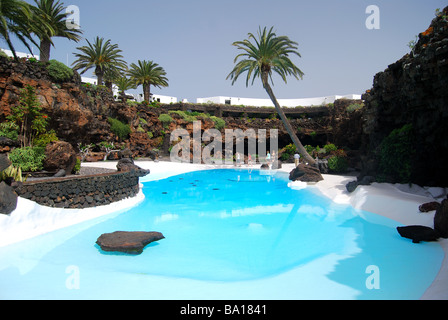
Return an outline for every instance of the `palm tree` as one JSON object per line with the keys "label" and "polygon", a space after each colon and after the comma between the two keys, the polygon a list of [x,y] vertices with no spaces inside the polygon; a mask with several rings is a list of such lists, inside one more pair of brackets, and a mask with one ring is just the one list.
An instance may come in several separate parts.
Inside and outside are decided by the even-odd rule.
{"label": "palm tree", "polygon": [[108,65],[104,70],[103,80],[104,80],[106,88],[111,92],[113,91],[113,85],[117,79],[121,77],[123,75],[121,74],[127,71],[114,65]]}
{"label": "palm tree", "polygon": [[[275,72],[287,83],[286,77],[291,75],[298,79],[302,79],[304,73],[290,60],[289,55],[292,54],[300,57],[298,50],[297,43],[292,41],[287,36],[277,36],[273,31],[273,27],[267,32],[266,26],[262,31],[260,26],[257,39],[252,33],[247,34],[249,38],[242,41],[235,42],[232,44],[245,53],[238,54],[234,60],[235,66],[227,78],[232,79],[232,86],[240,75],[247,72],[246,85],[247,87],[252,76],[252,85],[255,79],[260,75],[263,86],[273,103],[287,131],[300,154],[311,164],[314,165],[315,161],[308,153],[298,138],[278,102],[269,83],[269,78],[273,84],[272,73]],[[239,58],[243,59],[237,63]],[[251,40],[255,41],[252,44]]]}
{"label": "palm tree", "polygon": [[0,38],[3,38],[12,52],[15,59],[17,59],[16,52],[10,36],[15,35],[27,48],[31,53],[32,51],[29,42],[37,46],[38,45],[31,36],[31,25],[32,13],[29,4],[21,0],[0,0]]}
{"label": "palm tree", "polygon": [[34,32],[40,40],[40,60],[44,62],[48,62],[50,57],[50,49],[53,44],[52,39],[54,37],[63,37],[76,42],[80,42],[82,31],[78,28],[67,28],[66,19],[69,15],[66,11],[64,4],[54,0],[35,0],[37,7],[31,7],[35,18],[45,22],[44,26],[40,23],[35,23],[36,29]]}
{"label": "palm tree", "polygon": [[132,79],[125,76],[121,76],[117,78],[116,78],[114,82],[117,86],[119,91],[121,94],[125,94],[125,91],[136,88],[136,84],[135,83]]}
{"label": "palm tree", "polygon": [[78,70],[82,69],[81,74],[94,67],[95,67],[95,74],[98,80],[98,85],[103,85],[103,78],[105,70],[113,66],[124,69],[126,68],[126,62],[122,60],[123,56],[121,54],[122,50],[119,49],[117,44],[112,44],[110,39],[104,42],[104,38],[96,37],[95,41],[92,45],[87,39],[88,46],[84,46],[76,48],[82,53],[75,53],[75,55],[78,59],[72,64],[74,69]]}
{"label": "palm tree", "polygon": [[168,80],[165,76],[166,74],[165,70],[156,63],[152,61],[147,61],[145,60],[141,61],[139,60],[137,65],[134,63],[130,65],[129,75],[134,82],[138,85],[143,85],[144,100],[149,102],[150,96],[150,86],[153,85],[157,87],[168,87]]}
{"label": "palm tree", "polygon": [[125,102],[127,101],[126,92],[126,91],[131,89],[135,89],[137,85],[136,84],[133,79],[130,78],[122,75],[121,76],[116,78],[114,82],[117,86],[119,91],[119,98]]}

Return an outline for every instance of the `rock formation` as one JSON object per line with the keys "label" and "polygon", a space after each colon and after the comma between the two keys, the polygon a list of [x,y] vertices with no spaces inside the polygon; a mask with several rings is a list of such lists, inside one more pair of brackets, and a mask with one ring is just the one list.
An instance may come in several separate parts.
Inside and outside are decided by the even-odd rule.
{"label": "rock formation", "polygon": [[402,237],[411,239],[413,243],[419,243],[422,241],[436,241],[440,238],[440,234],[435,230],[429,227],[423,226],[406,226],[402,227],[397,227],[397,231]]}
{"label": "rock formation", "polygon": [[443,169],[446,165],[446,154],[448,154],[448,114],[447,110],[448,100],[448,23],[446,17],[448,13],[448,6],[434,19],[427,30],[419,34],[419,38],[411,53],[407,54],[374,77],[373,87],[362,96],[365,101],[363,116],[363,174],[376,176],[381,173],[379,167],[378,151],[383,140],[395,129],[401,128],[405,125],[411,125],[413,132],[412,146],[406,151],[410,159],[410,168],[411,182],[426,186],[445,186],[448,179],[448,171]]}
{"label": "rock formation", "polygon": [[133,232],[115,231],[117,232],[103,234],[97,239],[96,243],[100,246],[102,250],[110,252],[122,252],[132,254],[141,254],[145,246],[152,242],[160,240],[165,238],[162,233],[158,232]]}
{"label": "rock formation", "polygon": [[291,171],[289,176],[289,180],[293,181],[312,182],[319,182],[319,181],[323,180],[323,178],[319,170],[320,169],[315,168],[315,167],[303,164],[299,164],[296,168]]}
{"label": "rock formation", "polygon": [[442,203],[437,207],[436,212],[434,218],[434,229],[439,233],[441,237],[446,238],[448,238],[448,199],[446,199],[442,201]]}
{"label": "rock formation", "polygon": [[63,170],[67,173],[70,174],[73,170],[76,164],[76,153],[74,149],[71,144],[63,141],[56,141],[47,145],[45,152],[46,157],[44,161],[44,169],[48,171],[56,171]]}

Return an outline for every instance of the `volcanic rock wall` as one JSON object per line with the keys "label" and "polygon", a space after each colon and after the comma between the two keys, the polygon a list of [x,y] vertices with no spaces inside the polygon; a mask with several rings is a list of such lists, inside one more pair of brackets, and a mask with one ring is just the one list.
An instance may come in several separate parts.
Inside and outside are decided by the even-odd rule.
{"label": "volcanic rock wall", "polygon": [[447,18],[448,6],[441,14],[432,21],[430,26],[426,31],[419,34],[419,39],[411,52],[392,64],[383,72],[378,73],[374,78],[373,88],[365,93],[362,97],[365,101],[363,129],[363,145],[366,155],[363,160],[365,175],[378,175],[378,150],[383,140],[395,129],[401,128],[405,125],[412,125],[414,139],[412,148],[414,152],[411,160],[411,182],[423,185],[431,185],[446,186],[448,179],[448,172],[446,168],[446,156],[448,152],[448,25]]}

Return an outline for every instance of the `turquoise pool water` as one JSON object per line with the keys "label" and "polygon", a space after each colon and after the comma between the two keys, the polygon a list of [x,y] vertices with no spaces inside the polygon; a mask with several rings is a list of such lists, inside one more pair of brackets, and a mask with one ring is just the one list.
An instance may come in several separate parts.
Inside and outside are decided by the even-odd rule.
{"label": "turquoise pool water", "polygon": [[[399,236],[395,229],[399,223],[368,212],[356,210],[349,206],[339,205],[320,195],[311,187],[300,190],[289,189],[287,174],[258,171],[217,169],[187,173],[156,181],[144,182],[145,202],[126,212],[110,215],[53,232],[0,249],[0,299],[272,299],[320,298],[353,299],[418,299],[432,282],[440,268],[444,254],[438,243],[414,243]],[[148,245],[140,256],[104,252],[94,243],[101,234],[116,231],[160,231],[167,238]]]}

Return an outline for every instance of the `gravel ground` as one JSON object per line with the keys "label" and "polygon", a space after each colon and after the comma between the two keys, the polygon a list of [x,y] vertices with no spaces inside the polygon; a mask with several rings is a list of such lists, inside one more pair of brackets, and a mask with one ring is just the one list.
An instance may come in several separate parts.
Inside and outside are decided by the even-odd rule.
{"label": "gravel ground", "polygon": [[[77,177],[82,176],[99,174],[108,173],[112,173],[117,171],[116,169],[112,169],[95,167],[90,167],[82,166],[80,170],[80,171],[79,175],[68,175],[65,177]],[[54,177],[49,176],[51,177],[29,177],[28,176],[27,181],[33,181],[44,180],[54,178]]]}

